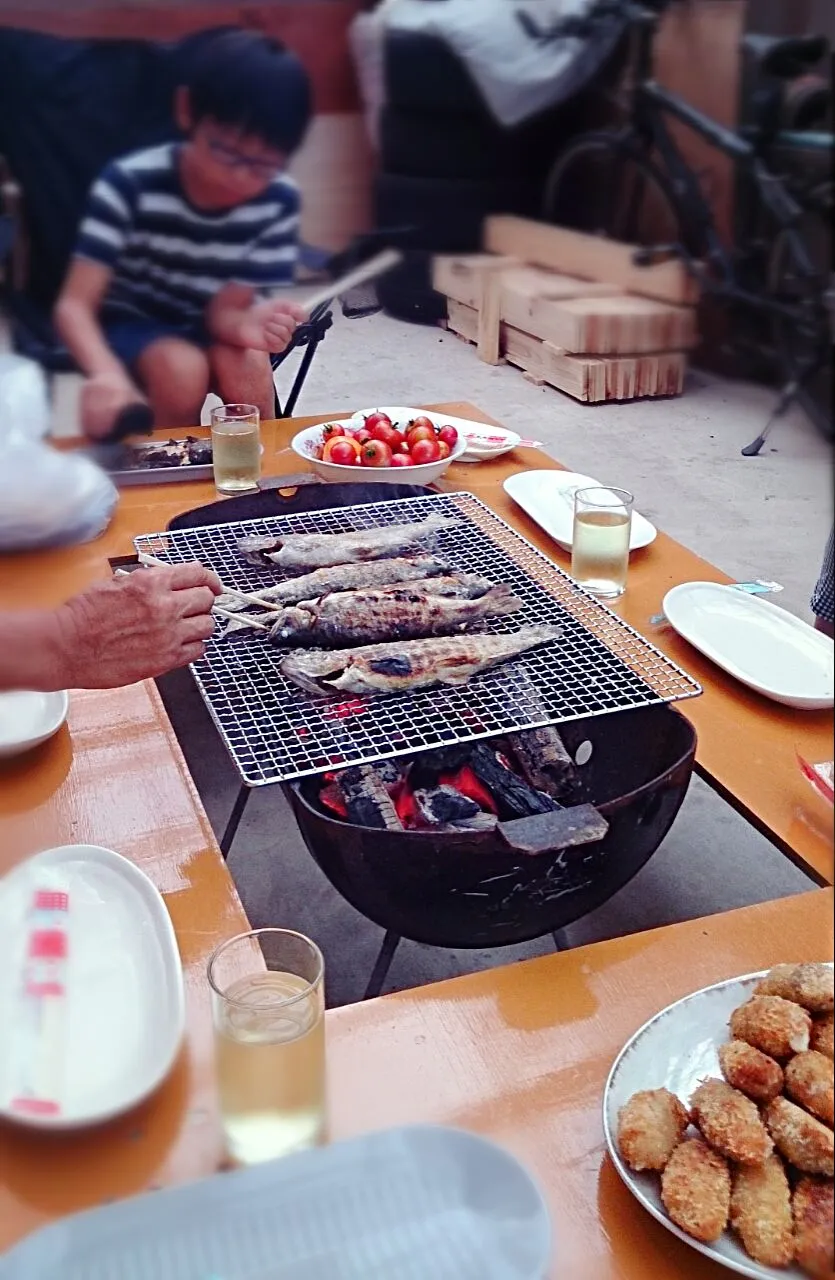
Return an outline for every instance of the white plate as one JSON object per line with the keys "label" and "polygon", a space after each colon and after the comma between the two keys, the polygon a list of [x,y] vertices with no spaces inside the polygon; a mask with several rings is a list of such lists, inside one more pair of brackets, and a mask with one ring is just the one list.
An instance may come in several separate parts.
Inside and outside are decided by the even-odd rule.
{"label": "white plate", "polygon": [[[184,1032],[184,1001],[182,971],[173,927],[161,895],[140,868],[111,850],[89,845],[72,845],[48,850],[25,861],[0,881],[0,1103],[0,1116],[51,1130],[95,1124],[127,1110],[153,1091],[171,1069]],[[50,1014],[40,1019],[37,1002],[21,993],[33,895],[38,888],[68,893],[68,910],[42,922],[42,927],[64,927],[68,935],[68,956],[58,978],[67,994],[49,999]],[[26,1094],[59,1103],[56,1114],[21,1114],[11,1105],[13,1098]]]}
{"label": "white plate", "polygon": [[45,741],[58,731],[66,719],[68,712],[69,699],[66,691],[46,693],[24,691],[0,692],[0,758],[8,757],[33,748]]}
{"label": "white plate", "polygon": [[756,1280],[803,1280],[803,1274],[795,1267],[777,1270],[752,1261],[732,1234],[726,1231],[714,1245],[704,1244],[687,1235],[669,1219],[661,1201],[659,1174],[633,1172],[620,1157],[616,1143],[618,1111],[637,1090],[665,1087],[678,1096],[686,1105],[702,1078],[709,1076],[720,1077],[718,1047],[729,1039],[728,1022],[731,1012],[747,1000],[763,972],[720,982],[696,992],[667,1007],[642,1026],[625,1045],[612,1066],[603,1096],[603,1123],[607,1147],[621,1179],[646,1210],[679,1239],[733,1271]]}
{"label": "white plate", "polygon": [[[520,472],[507,478],[502,486],[508,495],[566,551],[571,551],[573,536],[573,512],[575,491],[585,487],[602,487],[599,481],[583,474],[554,470],[533,470]],[[657,537],[657,529],[638,512],[633,509],[630,538],[630,552],[648,545]]]}
{"label": "white plate", "polygon": [[472,1280],[543,1280],[551,1254],[549,1215],[536,1185],[513,1157],[490,1142],[460,1130],[416,1125],[380,1132],[241,1170],[136,1197],[65,1218],[30,1235],[0,1259],[0,1280],[88,1280],[92,1276],[138,1280]]}
{"label": "white plate", "polygon": [[301,431],[291,441],[291,448],[310,464],[315,473],[327,481],[352,483],[377,482],[423,485],[431,484],[444,474],[453,461],[459,460],[466,447],[464,440],[459,438],[449,457],[435,462],[399,467],[378,467],[352,466],[323,461],[315,456],[322,443],[322,431],[325,424],[331,423],[345,427],[355,427],[357,423],[355,419],[329,419]]}
{"label": "white plate", "polygon": [[353,425],[361,424],[369,413],[379,411],[386,413],[396,425],[404,425],[418,415],[426,416],[438,427],[447,424],[454,426],[466,443],[466,448],[455,461],[471,463],[497,458],[517,447],[522,440],[518,434],[490,424],[434,412],[419,408],[400,406],[380,406],[375,409],[365,409],[353,414]]}
{"label": "white plate", "polygon": [[770,601],[711,582],[690,582],[672,588],[664,597],[662,609],[670,625],[687,641],[732,676],[756,691],[778,702],[800,709],[821,709],[831,707],[835,699],[835,651],[832,640],[803,621]]}

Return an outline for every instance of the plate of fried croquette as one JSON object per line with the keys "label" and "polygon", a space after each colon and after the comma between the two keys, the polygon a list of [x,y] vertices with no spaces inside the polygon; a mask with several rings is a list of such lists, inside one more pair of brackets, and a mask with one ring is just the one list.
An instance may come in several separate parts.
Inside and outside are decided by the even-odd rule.
{"label": "plate of fried croquette", "polygon": [[835,1272],[835,1231],[833,1103],[833,965],[829,963],[778,964],[769,971],[730,979],[702,989],[668,1006],[636,1031],[615,1060],[604,1091],[603,1116],[606,1143],[620,1177],[644,1207],[676,1236],[731,1270],[757,1280],[776,1277],[832,1277]]}

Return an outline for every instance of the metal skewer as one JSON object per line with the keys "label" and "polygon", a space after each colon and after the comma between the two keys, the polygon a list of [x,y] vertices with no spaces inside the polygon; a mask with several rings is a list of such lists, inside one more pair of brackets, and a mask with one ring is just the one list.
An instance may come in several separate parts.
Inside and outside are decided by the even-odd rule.
{"label": "metal skewer", "polygon": [[[257,595],[240,591],[230,586],[221,583],[222,593],[247,603],[252,604],[271,612],[283,612],[283,606],[262,598]],[[148,553],[138,552],[139,563],[147,567],[161,567],[170,568],[171,566],[164,561]]]}

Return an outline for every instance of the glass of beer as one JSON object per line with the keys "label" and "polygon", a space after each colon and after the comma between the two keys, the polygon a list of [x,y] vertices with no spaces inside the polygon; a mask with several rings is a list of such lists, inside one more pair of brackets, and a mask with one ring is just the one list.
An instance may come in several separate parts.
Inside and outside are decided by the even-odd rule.
{"label": "glass of beer", "polygon": [[257,488],[261,470],[260,414],[255,406],[244,404],[225,404],[211,410],[211,435],[214,479],[217,490],[221,493],[233,494]]}
{"label": "glass of beer", "polygon": [[587,487],[575,491],[571,575],[580,585],[601,598],[616,598],[625,591],[628,567],[633,495],[622,489],[599,487]]}
{"label": "glass of beer", "polygon": [[323,1140],[326,1120],[324,1026],[324,959],[318,947],[301,933],[277,928],[264,928],[234,937],[218,946],[208,962],[215,1034],[216,1069],[223,1125],[230,1159],[240,1165],[252,1164],[315,1146]]}

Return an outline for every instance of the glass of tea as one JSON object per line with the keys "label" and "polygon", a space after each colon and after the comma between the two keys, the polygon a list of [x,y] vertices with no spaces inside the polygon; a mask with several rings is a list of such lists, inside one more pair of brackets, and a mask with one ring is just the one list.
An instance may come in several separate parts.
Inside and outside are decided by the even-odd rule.
{"label": "glass of tea", "polygon": [[324,959],[317,945],[300,933],[278,928],[264,928],[233,937],[216,948],[208,963],[215,1036],[216,1069],[222,1118],[228,1153],[233,1163],[248,1165],[311,1147],[323,1141],[326,1120],[324,1020]]}
{"label": "glass of tea", "polygon": [[620,596],[625,590],[628,567],[633,495],[622,489],[602,487],[587,487],[576,490],[574,504],[571,576],[587,590],[602,598],[614,598]]}
{"label": "glass of tea", "polygon": [[219,493],[238,493],[257,488],[261,472],[260,414],[256,406],[245,404],[225,404],[211,410],[211,434],[214,480]]}

